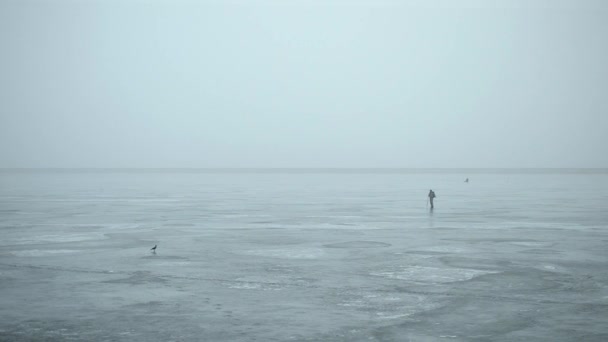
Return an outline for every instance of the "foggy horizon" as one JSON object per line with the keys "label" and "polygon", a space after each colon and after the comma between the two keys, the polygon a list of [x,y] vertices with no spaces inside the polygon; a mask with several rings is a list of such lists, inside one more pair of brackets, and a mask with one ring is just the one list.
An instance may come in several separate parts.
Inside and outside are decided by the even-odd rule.
{"label": "foggy horizon", "polygon": [[0,169],[26,168],[247,169],[271,168],[408,169],[597,169],[608,168],[608,63],[608,3],[601,1],[384,1],[376,3],[361,1],[297,1],[286,4],[270,1],[237,2],[151,1],[0,1],[0,73]]}
{"label": "foggy horizon", "polygon": [[0,173],[9,174],[13,173],[36,174],[40,173],[53,174],[75,174],[84,173],[88,174],[109,173],[134,173],[139,174],[143,173],[182,174],[307,174],[365,174],[400,175],[438,174],[467,176],[500,174],[509,175],[585,175],[603,175],[608,174],[608,168],[386,168],[376,167],[354,168],[318,167],[286,167],[266,168],[262,167],[252,168],[174,168],[170,167],[154,168],[107,168],[103,167],[93,168],[0,168]]}

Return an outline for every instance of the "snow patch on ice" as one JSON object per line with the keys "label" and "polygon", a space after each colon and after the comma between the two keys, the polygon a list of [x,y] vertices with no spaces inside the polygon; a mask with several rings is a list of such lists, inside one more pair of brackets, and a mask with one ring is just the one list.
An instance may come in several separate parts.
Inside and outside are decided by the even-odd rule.
{"label": "snow patch on ice", "polygon": [[260,289],[262,288],[261,284],[251,283],[235,283],[237,284],[232,284],[228,286],[228,288],[235,289]]}
{"label": "snow patch on ice", "polygon": [[420,251],[426,252],[445,253],[461,253],[466,252],[466,249],[457,247],[449,246],[431,246],[433,247],[429,247],[420,249]]}
{"label": "snow patch on ice", "polygon": [[39,257],[60,254],[71,254],[80,252],[83,250],[70,250],[66,249],[50,250],[45,250],[34,249],[30,250],[25,250],[9,252],[13,255],[19,257]]}
{"label": "snow patch on ice", "polygon": [[315,259],[323,256],[325,252],[321,249],[317,248],[284,248],[280,249],[274,249],[252,250],[242,252],[247,255],[251,255],[258,256],[279,258],[296,259]]}
{"label": "snow patch on ice", "polygon": [[551,243],[542,242],[530,241],[512,241],[514,242],[509,242],[510,244],[518,246],[527,247],[548,247],[552,245]]}
{"label": "snow patch on ice", "polygon": [[107,238],[104,234],[100,233],[93,233],[79,234],[43,235],[38,236],[34,236],[27,238],[21,238],[7,239],[1,242],[0,244],[5,246],[10,245],[26,245],[33,244],[56,243],[61,243],[76,242],[94,240],[102,240]]}
{"label": "snow patch on ice", "polygon": [[445,283],[463,281],[469,280],[485,274],[498,273],[493,271],[486,271],[470,269],[448,268],[443,268],[419,266],[409,266],[394,270],[369,273],[372,275],[392,279],[407,280],[415,282],[428,283]]}
{"label": "snow patch on ice", "polygon": [[331,248],[370,248],[387,247],[391,246],[391,244],[382,242],[372,241],[350,241],[346,242],[329,244],[324,245],[324,247]]}

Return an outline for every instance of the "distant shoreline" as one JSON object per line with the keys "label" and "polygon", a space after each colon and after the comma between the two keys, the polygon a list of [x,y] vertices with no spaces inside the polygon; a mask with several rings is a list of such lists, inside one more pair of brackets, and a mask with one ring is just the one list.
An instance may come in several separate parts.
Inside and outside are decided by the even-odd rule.
{"label": "distant shoreline", "polygon": [[223,173],[246,174],[366,174],[608,174],[608,168],[0,168],[0,173],[138,173],[203,173],[212,174]]}

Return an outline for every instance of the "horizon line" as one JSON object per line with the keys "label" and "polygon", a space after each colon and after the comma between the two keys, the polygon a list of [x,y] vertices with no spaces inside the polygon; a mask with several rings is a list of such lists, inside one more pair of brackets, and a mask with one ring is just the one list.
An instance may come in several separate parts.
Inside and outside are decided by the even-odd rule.
{"label": "horizon line", "polygon": [[113,171],[117,172],[126,171],[148,171],[155,172],[179,171],[208,173],[229,172],[240,173],[253,172],[266,173],[289,172],[299,172],[303,173],[310,172],[356,173],[367,172],[417,173],[448,172],[493,173],[501,172],[522,173],[608,173],[608,168],[604,167],[0,167],[0,172],[16,172],[20,171],[29,172],[43,171],[56,172],[65,172],[74,171],[78,172]]}
{"label": "horizon line", "polygon": [[0,169],[608,169],[608,167],[333,167],[329,166],[317,167],[235,167],[155,167],[105,167],[107,166],[99,167],[65,167],[0,167]]}

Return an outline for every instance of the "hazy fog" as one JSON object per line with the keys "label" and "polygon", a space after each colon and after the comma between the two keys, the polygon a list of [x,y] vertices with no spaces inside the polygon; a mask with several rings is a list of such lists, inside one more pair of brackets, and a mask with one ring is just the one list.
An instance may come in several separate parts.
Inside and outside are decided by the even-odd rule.
{"label": "hazy fog", "polygon": [[608,167],[608,1],[214,1],[46,1],[0,0],[0,167]]}

